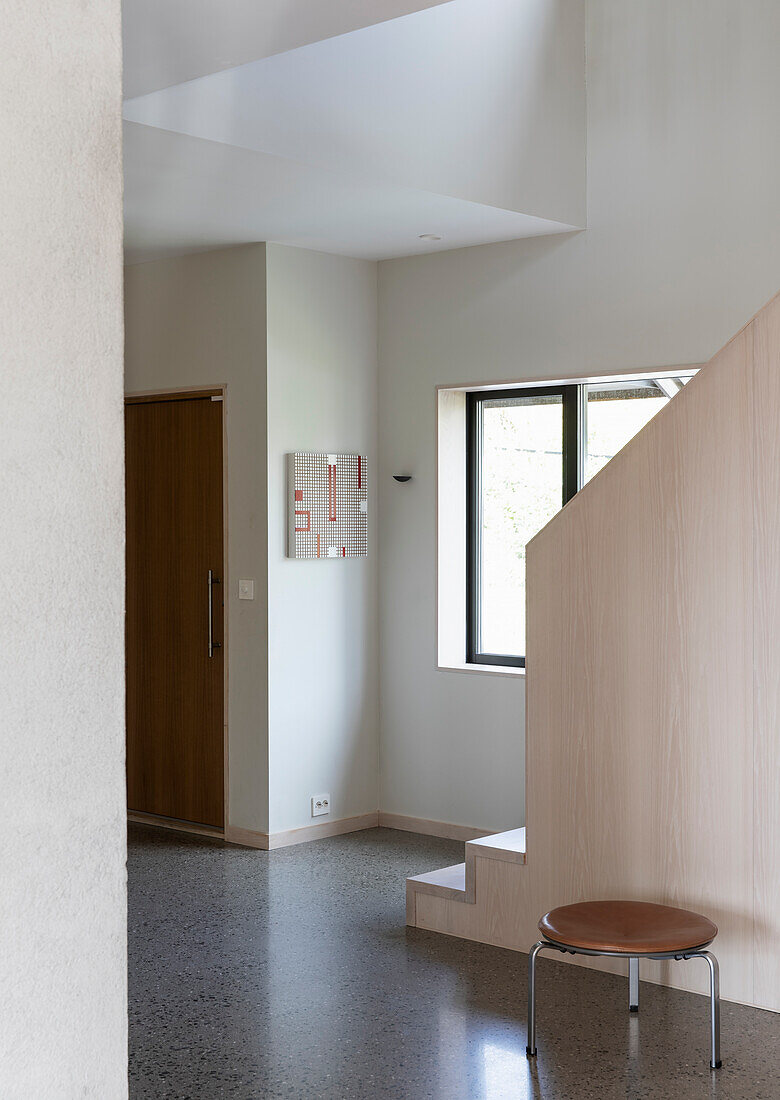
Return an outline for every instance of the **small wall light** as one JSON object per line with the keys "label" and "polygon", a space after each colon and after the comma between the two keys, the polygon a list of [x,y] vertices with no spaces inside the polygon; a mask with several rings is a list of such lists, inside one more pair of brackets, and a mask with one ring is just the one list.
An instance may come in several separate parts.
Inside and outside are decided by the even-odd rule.
{"label": "small wall light", "polygon": [[412,479],[412,475],[404,474],[397,474],[392,476],[395,480],[400,483],[406,483]]}

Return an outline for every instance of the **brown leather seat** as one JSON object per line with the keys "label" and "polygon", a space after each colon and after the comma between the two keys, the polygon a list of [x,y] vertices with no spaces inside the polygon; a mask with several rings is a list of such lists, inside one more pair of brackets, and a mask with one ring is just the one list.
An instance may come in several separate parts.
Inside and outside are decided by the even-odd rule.
{"label": "brown leather seat", "polygon": [[574,904],[553,909],[540,919],[538,927],[545,938],[554,943],[597,952],[614,952],[631,956],[647,954],[681,952],[710,944],[717,934],[717,926],[704,916],[687,910],[651,903],[624,901],[600,901]]}

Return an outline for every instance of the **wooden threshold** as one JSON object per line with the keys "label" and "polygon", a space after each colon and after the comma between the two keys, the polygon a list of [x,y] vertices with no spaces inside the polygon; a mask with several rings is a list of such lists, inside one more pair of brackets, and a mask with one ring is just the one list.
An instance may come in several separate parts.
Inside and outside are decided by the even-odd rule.
{"label": "wooden threshold", "polygon": [[128,810],[127,815],[128,821],[155,826],[175,831],[206,836],[218,839],[225,839],[224,830],[215,827],[133,810]]}

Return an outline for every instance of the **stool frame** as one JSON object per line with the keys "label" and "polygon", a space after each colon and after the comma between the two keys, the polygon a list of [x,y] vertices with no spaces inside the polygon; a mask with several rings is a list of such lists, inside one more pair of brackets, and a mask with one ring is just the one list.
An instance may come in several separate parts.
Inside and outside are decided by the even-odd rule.
{"label": "stool frame", "polygon": [[565,954],[579,954],[591,956],[602,956],[629,959],[629,1012],[639,1012],[639,959],[664,960],[686,960],[703,957],[708,964],[710,976],[710,1036],[711,1046],[710,1069],[719,1069],[722,1064],[720,1053],[720,1020],[719,967],[715,955],[705,949],[711,945],[711,940],[694,948],[671,952],[630,954],[626,952],[587,949],[544,939],[537,942],[529,953],[528,1004],[528,1038],[526,1050],[527,1058],[536,1056],[536,993],[535,984],[536,958],[541,951],[550,950]]}

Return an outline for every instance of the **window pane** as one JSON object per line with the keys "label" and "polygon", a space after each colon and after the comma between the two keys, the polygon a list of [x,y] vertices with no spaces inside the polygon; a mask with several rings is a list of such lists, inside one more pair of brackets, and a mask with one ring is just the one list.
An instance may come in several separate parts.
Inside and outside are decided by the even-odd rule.
{"label": "window pane", "polygon": [[480,608],[477,645],[480,653],[519,656],[525,655],[525,545],[562,506],[563,456],[563,403],[560,394],[482,401],[481,406],[481,494],[478,536],[480,541],[480,575],[478,579]]}
{"label": "window pane", "polygon": [[589,481],[671,399],[653,380],[636,381],[606,384],[594,384],[586,386],[587,404],[587,442],[586,465],[584,480]]}

